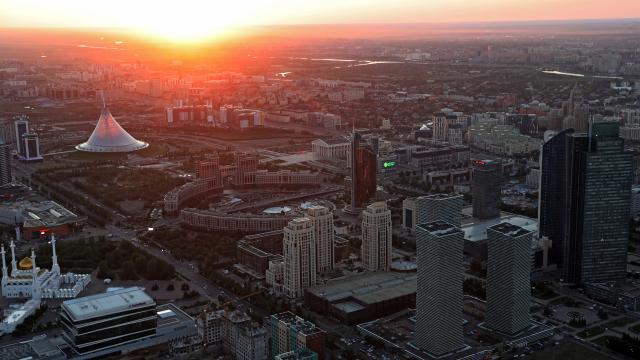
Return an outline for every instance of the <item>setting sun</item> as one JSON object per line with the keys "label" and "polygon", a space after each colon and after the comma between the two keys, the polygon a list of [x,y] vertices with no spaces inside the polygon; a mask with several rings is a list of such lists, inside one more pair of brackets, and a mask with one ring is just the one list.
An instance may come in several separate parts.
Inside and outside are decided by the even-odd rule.
{"label": "setting sun", "polygon": [[146,10],[146,14],[135,22],[134,28],[142,34],[177,42],[197,42],[221,36],[232,27],[234,22],[238,20],[238,14],[231,6],[217,2],[191,2],[188,4],[193,6],[169,6],[165,5],[155,6]]}

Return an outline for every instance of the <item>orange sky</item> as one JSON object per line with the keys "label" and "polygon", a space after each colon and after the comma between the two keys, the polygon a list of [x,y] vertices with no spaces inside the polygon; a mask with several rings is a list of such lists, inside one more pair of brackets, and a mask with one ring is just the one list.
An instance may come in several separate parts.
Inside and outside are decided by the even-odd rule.
{"label": "orange sky", "polygon": [[64,0],[0,0],[0,27],[119,27],[134,28],[142,32],[179,38],[196,38],[213,34],[235,26],[273,24],[369,23],[514,21],[525,20],[591,19],[616,18],[640,18],[640,0],[270,0]]}

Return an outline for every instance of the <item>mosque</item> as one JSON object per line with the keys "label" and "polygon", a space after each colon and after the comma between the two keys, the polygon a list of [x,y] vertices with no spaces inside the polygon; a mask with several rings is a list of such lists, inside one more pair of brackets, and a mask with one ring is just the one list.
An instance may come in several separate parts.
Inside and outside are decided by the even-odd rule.
{"label": "mosque", "polygon": [[91,274],[82,274],[68,273],[62,274],[58,262],[55,245],[56,243],[55,236],[51,235],[52,255],[52,266],[51,270],[43,269],[36,266],[36,255],[34,250],[31,251],[31,257],[25,257],[17,263],[15,253],[15,245],[12,239],[10,244],[11,252],[11,273],[9,274],[6,262],[4,245],[1,246],[0,254],[2,257],[2,278],[1,282],[2,290],[2,296],[9,298],[30,298],[36,300],[44,299],[67,298],[75,298],[80,292],[84,290],[91,280]]}

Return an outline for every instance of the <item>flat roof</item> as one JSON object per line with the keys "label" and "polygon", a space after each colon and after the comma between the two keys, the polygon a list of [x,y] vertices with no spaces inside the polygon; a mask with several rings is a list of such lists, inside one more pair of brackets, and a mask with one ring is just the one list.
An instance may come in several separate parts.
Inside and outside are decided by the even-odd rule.
{"label": "flat roof", "polygon": [[155,301],[140,287],[130,287],[71,300],[63,301],[62,306],[74,320],[83,320],[95,317],[117,313],[129,309],[142,306],[155,304]]}
{"label": "flat roof", "polygon": [[453,225],[442,221],[436,221],[428,223],[418,224],[417,227],[423,230],[438,236],[443,236],[461,232],[461,230]]}
{"label": "flat roof", "polygon": [[531,233],[530,231],[519,226],[512,224],[508,222],[503,222],[489,227],[489,229],[514,237],[517,237]]}
{"label": "flat roof", "polygon": [[369,304],[396,297],[402,295],[411,290],[415,293],[417,285],[417,276],[415,273],[387,272],[369,272],[361,274],[330,280],[326,284],[307,289],[308,292],[329,302],[336,303],[350,299],[356,300],[365,304]]}
{"label": "flat roof", "polygon": [[465,240],[470,241],[482,241],[488,239],[487,230],[488,228],[501,223],[506,223],[517,226],[532,233],[536,236],[538,229],[538,221],[534,219],[523,216],[515,215],[507,215],[507,216],[491,219],[479,221],[463,225],[461,229],[464,233]]}

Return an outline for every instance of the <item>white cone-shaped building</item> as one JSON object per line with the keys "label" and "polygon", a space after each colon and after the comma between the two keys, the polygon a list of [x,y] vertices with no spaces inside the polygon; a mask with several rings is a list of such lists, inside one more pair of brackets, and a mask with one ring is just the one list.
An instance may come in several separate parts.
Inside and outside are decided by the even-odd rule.
{"label": "white cone-shaped building", "polygon": [[85,142],[76,146],[77,150],[89,152],[130,152],[146,148],[150,145],[145,142],[137,140],[121,127],[106,107],[102,109],[101,115],[94,130],[89,139]]}

